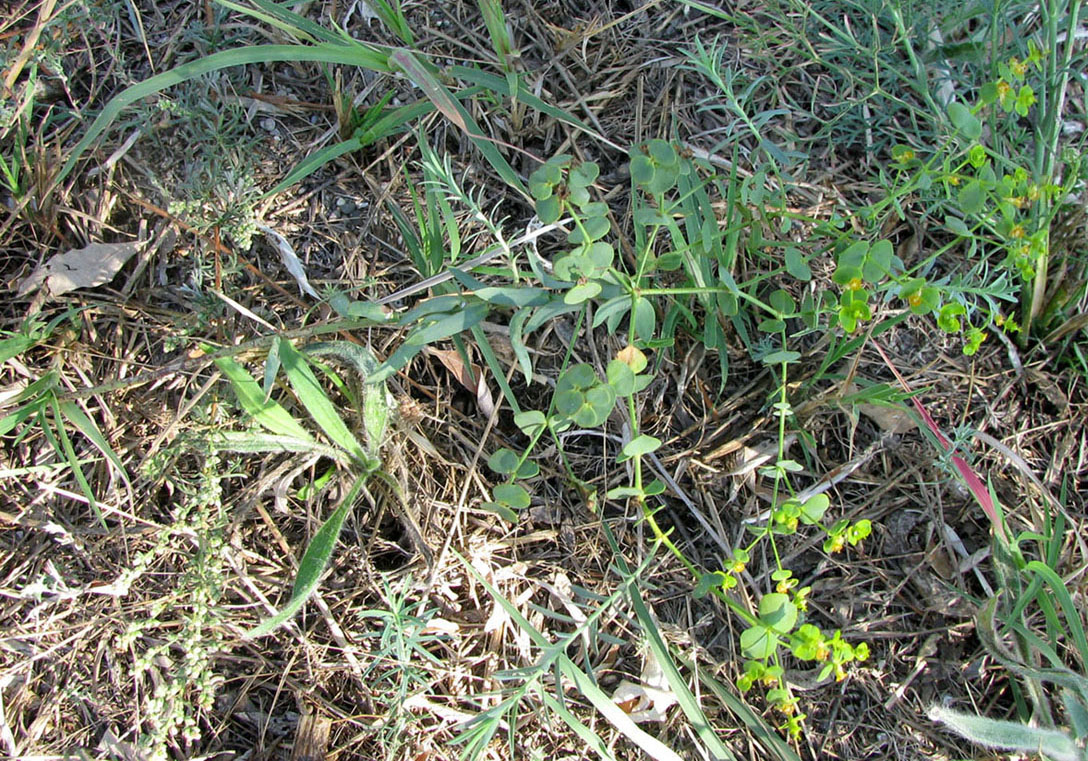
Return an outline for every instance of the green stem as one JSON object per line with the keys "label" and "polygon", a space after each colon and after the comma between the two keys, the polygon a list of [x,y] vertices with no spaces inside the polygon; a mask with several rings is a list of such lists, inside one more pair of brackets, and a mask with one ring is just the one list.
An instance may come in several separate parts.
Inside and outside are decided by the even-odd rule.
{"label": "green stem", "polygon": [[[1074,48],[1076,28],[1082,1],[1074,0],[1069,8],[1065,8],[1067,21],[1065,46],[1059,58],[1058,43],[1058,28],[1061,20],[1062,0],[1044,0],[1040,5],[1046,37],[1047,50],[1041,104],[1045,110],[1040,116],[1041,130],[1037,130],[1035,157],[1035,181],[1043,190],[1034,210],[1036,219],[1048,216],[1050,200],[1046,188],[1053,183],[1058,161],[1062,118],[1069,80],[1069,74]],[[1049,224],[1047,227],[1044,244],[1035,264],[1035,275],[1027,298],[1023,304],[1021,342],[1026,342],[1030,335],[1033,321],[1044,309],[1050,253]]]}

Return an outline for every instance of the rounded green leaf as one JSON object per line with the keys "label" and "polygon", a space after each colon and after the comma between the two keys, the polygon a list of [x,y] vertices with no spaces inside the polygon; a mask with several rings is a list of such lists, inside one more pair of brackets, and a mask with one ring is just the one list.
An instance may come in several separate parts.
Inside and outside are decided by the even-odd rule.
{"label": "rounded green leaf", "polygon": [[573,244],[578,244],[591,241],[595,241],[601,238],[610,231],[610,223],[607,217],[585,217],[580,227],[575,227],[568,236],[568,241]]}
{"label": "rounded green leaf", "polygon": [[704,597],[714,589],[720,588],[727,577],[726,573],[719,571],[709,573],[705,573],[701,575],[693,592],[694,597],[699,598]]}
{"label": "rounded green leaf", "polygon": [[769,354],[762,358],[762,363],[770,365],[795,362],[801,357],[800,352],[785,350],[780,350]]}
{"label": "rounded green leaf", "polygon": [[557,384],[557,389],[562,388],[570,388],[582,390],[587,389],[598,383],[598,378],[593,368],[593,366],[587,363],[581,363],[571,367],[562,375]]}
{"label": "rounded green leaf", "polygon": [[479,506],[483,509],[496,514],[508,522],[512,523],[516,523],[518,519],[517,513],[507,506],[496,502],[484,502]]}
{"label": "rounded green leaf", "polygon": [[964,221],[958,217],[950,216],[946,216],[944,220],[947,229],[957,235],[964,236],[968,236],[972,233]]}
{"label": "rounded green leaf", "polygon": [[524,509],[530,506],[531,501],[529,493],[522,487],[516,484],[501,484],[494,487],[493,492],[494,499],[501,504],[508,506],[516,510]]}
{"label": "rounded green leaf", "polygon": [[878,283],[891,273],[894,254],[891,242],[887,240],[880,240],[872,246],[867,255],[863,269],[863,276],[866,281],[873,283]]}
{"label": "rounded green leaf", "polygon": [[582,206],[581,211],[584,217],[607,218],[609,209],[606,203],[598,201],[596,202],[587,203]]}
{"label": "rounded green leaf", "polygon": [[759,605],[759,617],[762,622],[776,631],[783,634],[791,631],[796,623],[798,615],[797,607],[790,600],[788,595],[780,593],[772,593],[763,596]]}
{"label": "rounded green leaf", "polygon": [[981,136],[982,128],[981,122],[978,119],[967,107],[960,103],[956,102],[949,104],[947,111],[950,120],[957,131],[970,140],[976,140]]}
{"label": "rounded green leaf", "polygon": [[655,174],[655,168],[653,163],[649,157],[645,155],[640,154],[633,157],[630,164],[630,174],[633,181],[638,184],[644,186],[648,185],[653,181]]}
{"label": "rounded green leaf", "polygon": [[564,303],[571,305],[577,305],[596,297],[602,291],[602,286],[597,281],[590,281],[585,283],[575,286],[565,293],[563,299]]}
{"label": "rounded green leaf", "polygon": [[647,189],[654,194],[662,194],[674,187],[679,178],[679,171],[677,166],[657,166],[653,178],[647,185]]}
{"label": "rounded green leaf", "polygon": [[832,276],[832,280],[837,284],[843,286],[848,286],[853,282],[862,278],[862,270],[860,266],[846,265],[840,263],[836,268]]}
{"label": "rounded green leaf", "polygon": [[740,639],[741,650],[744,657],[759,660],[765,660],[771,657],[777,649],[780,639],[771,631],[761,624],[742,631]]}
{"label": "rounded green leaf", "polygon": [[812,525],[818,523],[822,518],[829,506],[830,502],[829,497],[825,494],[819,494],[811,497],[801,504],[801,521],[807,524]]}
{"label": "rounded green leaf", "polygon": [[586,254],[587,258],[592,262],[594,268],[600,271],[606,270],[612,263],[614,259],[614,250],[612,245],[606,242],[598,241],[591,244]]}
{"label": "rounded green leaf", "polygon": [[599,166],[594,162],[585,162],[571,170],[568,181],[570,185],[584,187],[590,185],[598,178],[600,171]]}
{"label": "rounded green leaf", "polygon": [[568,197],[570,202],[580,207],[582,207],[590,203],[591,199],[591,196],[587,188],[578,186],[568,187]]}
{"label": "rounded green leaf", "polygon": [[677,164],[677,155],[675,149],[669,142],[659,139],[655,139],[648,142],[647,149],[651,157],[656,164],[663,166],[669,166]]}
{"label": "rounded green leaf", "polygon": [[583,428],[594,428],[600,425],[605,421],[606,417],[590,404],[584,404],[572,417],[573,422],[577,425]]}
{"label": "rounded green leaf", "polygon": [[564,416],[569,417],[574,415],[581,409],[585,402],[584,396],[580,391],[573,389],[558,392],[555,397],[554,404],[557,413]]}
{"label": "rounded green leaf", "polygon": [[771,293],[768,299],[770,306],[783,317],[789,317],[794,315],[796,311],[796,304],[791,294],[787,291],[783,289],[777,289]]}
{"label": "rounded green leaf", "polygon": [[662,444],[661,440],[655,437],[645,434],[641,434],[630,441],[623,447],[622,452],[626,459],[645,455],[657,450]]}
{"label": "rounded green leaf", "polygon": [[666,486],[660,479],[655,479],[645,486],[643,492],[645,496],[655,496],[664,493]]}
{"label": "rounded green leaf", "polygon": [[508,475],[515,472],[518,467],[520,459],[518,455],[512,450],[508,448],[502,448],[493,453],[488,460],[488,467],[495,472],[504,475]]}
{"label": "rounded green leaf", "polygon": [[537,215],[542,223],[549,224],[556,222],[559,218],[561,213],[561,204],[559,199],[553,195],[544,199],[537,201],[536,206]]}
{"label": "rounded green leaf", "polygon": [[963,213],[967,215],[975,215],[982,211],[985,204],[985,192],[980,182],[976,181],[968,182],[959,192],[958,197],[959,206]]}
{"label": "rounded green leaf", "polygon": [[839,267],[855,268],[860,270],[864,262],[869,249],[869,243],[863,240],[857,241],[849,246],[840,253],[837,260]]}
{"label": "rounded green leaf", "polygon": [[638,297],[635,302],[632,314],[632,326],[634,334],[634,340],[649,340],[653,338],[656,325],[656,312],[650,300],[646,298]]}
{"label": "rounded green leaf", "polygon": [[532,173],[530,177],[530,183],[534,183],[548,184],[554,186],[559,184],[562,180],[562,171],[563,161],[557,160],[565,157],[558,157],[544,164]]}
{"label": "rounded green leaf", "polygon": [[630,366],[626,363],[618,359],[614,359],[609,364],[607,368],[607,374],[608,382],[615,391],[618,396],[624,397],[629,396],[634,393],[634,388],[636,375]]}
{"label": "rounded green leaf", "polygon": [[811,280],[812,276],[811,269],[799,249],[791,247],[786,249],[785,254],[785,264],[786,270],[791,276],[800,281],[807,282]]}
{"label": "rounded green leaf", "polygon": [[519,413],[514,416],[514,422],[525,435],[532,437],[536,435],[542,430],[546,423],[545,415],[540,410],[530,410]]}
{"label": "rounded green leaf", "polygon": [[585,394],[586,403],[594,408],[600,415],[602,420],[610,414],[615,404],[617,397],[616,393],[612,387],[607,385],[599,385],[588,390]]}
{"label": "rounded green leaf", "polygon": [[961,329],[962,325],[959,317],[967,313],[964,306],[957,302],[952,302],[943,306],[940,311],[938,317],[938,326],[944,331],[948,333],[953,333],[957,332]]}
{"label": "rounded green leaf", "polygon": [[554,193],[554,186],[549,183],[541,182],[530,182],[529,189],[534,200],[539,202],[552,197]]}

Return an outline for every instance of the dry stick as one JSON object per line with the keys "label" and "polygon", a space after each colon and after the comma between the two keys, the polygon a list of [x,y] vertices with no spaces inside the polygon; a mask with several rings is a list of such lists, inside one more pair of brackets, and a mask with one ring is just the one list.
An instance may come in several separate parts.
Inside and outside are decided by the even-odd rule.
{"label": "dry stick", "polygon": [[33,55],[42,31],[53,15],[57,0],[44,0],[39,9],[39,16],[37,21],[31,29],[25,40],[22,50],[12,65],[4,81],[4,88],[9,91],[13,88],[20,74]]}

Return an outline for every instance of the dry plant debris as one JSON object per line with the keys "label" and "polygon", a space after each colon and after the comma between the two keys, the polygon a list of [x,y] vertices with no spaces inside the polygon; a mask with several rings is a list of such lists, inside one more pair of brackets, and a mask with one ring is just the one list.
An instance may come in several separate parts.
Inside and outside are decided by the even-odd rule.
{"label": "dry plant debris", "polygon": [[[1085,610],[1084,491],[1088,460],[1084,191],[1067,168],[1060,193],[1008,171],[988,185],[965,148],[958,167],[922,162],[924,151],[992,137],[987,162],[1046,106],[1026,94],[1042,22],[1023,2],[1004,7],[1013,33],[983,39],[949,2],[907,17],[900,3],[535,0],[194,3],[17,1],[0,22],[0,259],[8,289],[0,348],[0,750],[12,758],[257,759],[964,758],[979,751],[926,717],[935,703],[993,718],[1023,718],[1034,697],[1001,647],[1035,636],[1055,657],[1020,667],[1086,669],[1075,631]],[[993,532],[1025,537],[1023,559],[1051,567],[1072,608],[1021,608],[1022,630],[986,631],[990,601],[1022,594],[994,556]],[[839,673],[785,653],[784,669],[753,673],[751,653],[780,642],[765,620],[799,612],[859,656]],[[148,91],[77,152],[111,99],[132,85],[265,44],[280,50]],[[1051,153],[1073,165],[1085,126],[1083,79],[1064,79]],[[359,66],[290,56],[287,45],[337,50],[343,35],[372,46]],[[1072,1],[1071,34],[1050,41],[1074,73],[1083,60],[1083,9]],[[994,60],[993,98],[968,82],[987,46],[999,42],[1018,55]],[[607,301],[610,271],[653,274],[623,306]],[[1041,252],[1018,213],[1047,202],[1049,250]],[[270,635],[253,637],[303,586],[310,596]],[[935,107],[944,121],[913,148],[906,140]],[[735,552],[775,520],[784,530],[743,557]],[[1012,241],[1009,260],[971,258],[996,239]],[[729,276],[752,290],[739,300],[708,262],[729,262]],[[895,56],[904,38],[920,45],[924,61]],[[361,367],[347,347],[365,347],[382,362]],[[1024,312],[1010,301],[1031,266]],[[995,524],[976,500],[1004,506]],[[866,80],[866,50],[882,76]],[[784,462],[797,494],[782,492]],[[1077,718],[1065,702],[1059,726]]]}

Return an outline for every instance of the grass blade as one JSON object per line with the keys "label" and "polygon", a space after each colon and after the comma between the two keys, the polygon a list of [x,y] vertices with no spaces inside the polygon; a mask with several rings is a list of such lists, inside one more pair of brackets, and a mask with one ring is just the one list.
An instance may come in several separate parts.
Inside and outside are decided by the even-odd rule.
{"label": "grass blade", "polygon": [[66,459],[81,490],[102,526],[106,527],[105,519],[98,505],[94,492],[86,478],[66,430],[64,426],[64,420],[56,397],[51,395],[49,400],[53,418],[56,427],[55,438],[44,413],[39,416],[43,431],[47,436],[56,450]]}
{"label": "grass blade", "polygon": [[53,183],[54,187],[64,180],[73,169],[81,156],[116,120],[124,109],[143,98],[204,74],[226,68],[254,63],[291,62],[311,61],[356,66],[384,73],[391,73],[387,54],[359,43],[347,44],[335,44],[326,42],[313,45],[259,45],[216,53],[192,62],[180,65],[168,71],[127,88],[109,101],[76,146]]}
{"label": "grass blade", "polygon": [[637,579],[632,574],[609,527],[604,525],[606,537],[613,550],[619,572],[625,580],[630,579],[634,582],[628,585],[631,602],[651,650],[663,672],[686,717],[713,758],[735,760],[734,756],[724,745],[714,732],[701,707],[677,668],[667,645],[661,637],[658,627],[643,600],[637,585]]}
{"label": "grass blade", "polygon": [[[682,761],[681,757],[661,742],[640,728],[620,706],[613,702],[611,698],[600,689],[593,680],[566,655],[560,655],[558,662],[564,675],[574,683],[576,687],[616,729],[650,756],[657,761]],[[724,756],[720,758],[733,758]]]}
{"label": "grass blade", "polygon": [[1043,578],[1060,604],[1065,615],[1067,628],[1079,652],[1082,663],[1088,663],[1088,642],[1079,612],[1067,589],[1063,580],[1052,568],[1036,559],[1027,563],[1027,570]]}
{"label": "grass blade", "polygon": [[546,707],[553,711],[586,743],[587,749],[592,749],[603,761],[615,761],[615,757],[610,753],[604,740],[580,721],[569,711],[564,703],[543,689],[540,694],[542,700]]}
{"label": "grass blade", "polygon": [[274,196],[283,190],[306,178],[315,171],[343,155],[350,153],[363,147],[363,142],[355,137],[321,149],[307,156],[300,162],[278,183],[264,194],[265,199]]}
{"label": "grass blade", "polygon": [[388,59],[389,63],[400,69],[434,104],[437,109],[468,136],[499,175],[507,184],[529,199],[529,194],[521,180],[491,139],[487,137],[466,109],[411,51],[401,49],[391,54]]}
{"label": "grass blade", "polygon": [[[555,660],[565,676],[575,684],[577,688],[617,730],[642,749],[652,758],[662,761],[681,761],[681,757],[661,742],[640,728],[623,709],[598,687],[593,678],[574,663],[564,652],[568,644],[581,635],[581,631],[599,617],[609,602],[605,602],[602,607],[559,643],[553,644],[541,633],[535,629],[516,607],[508,600],[463,557],[455,553],[472,576],[476,578],[492,597],[528,635],[535,644],[545,650],[543,661]],[[625,583],[614,593],[614,597],[626,591],[629,585]],[[643,568],[651,561],[652,555],[644,561]]]}
{"label": "grass blade", "polygon": [[450,74],[460,80],[514,98],[530,107],[578,129],[601,142],[608,144],[610,142],[585,123],[568,112],[545,101],[531,92],[519,82],[517,90],[512,92],[508,79],[471,67],[453,66],[448,69]]}
{"label": "grass blade", "polygon": [[59,408],[64,418],[70,422],[103,454],[116,470],[118,474],[127,486],[131,498],[133,493],[132,486],[125,468],[120,459],[94,421],[73,401],[63,401],[59,403]]}

